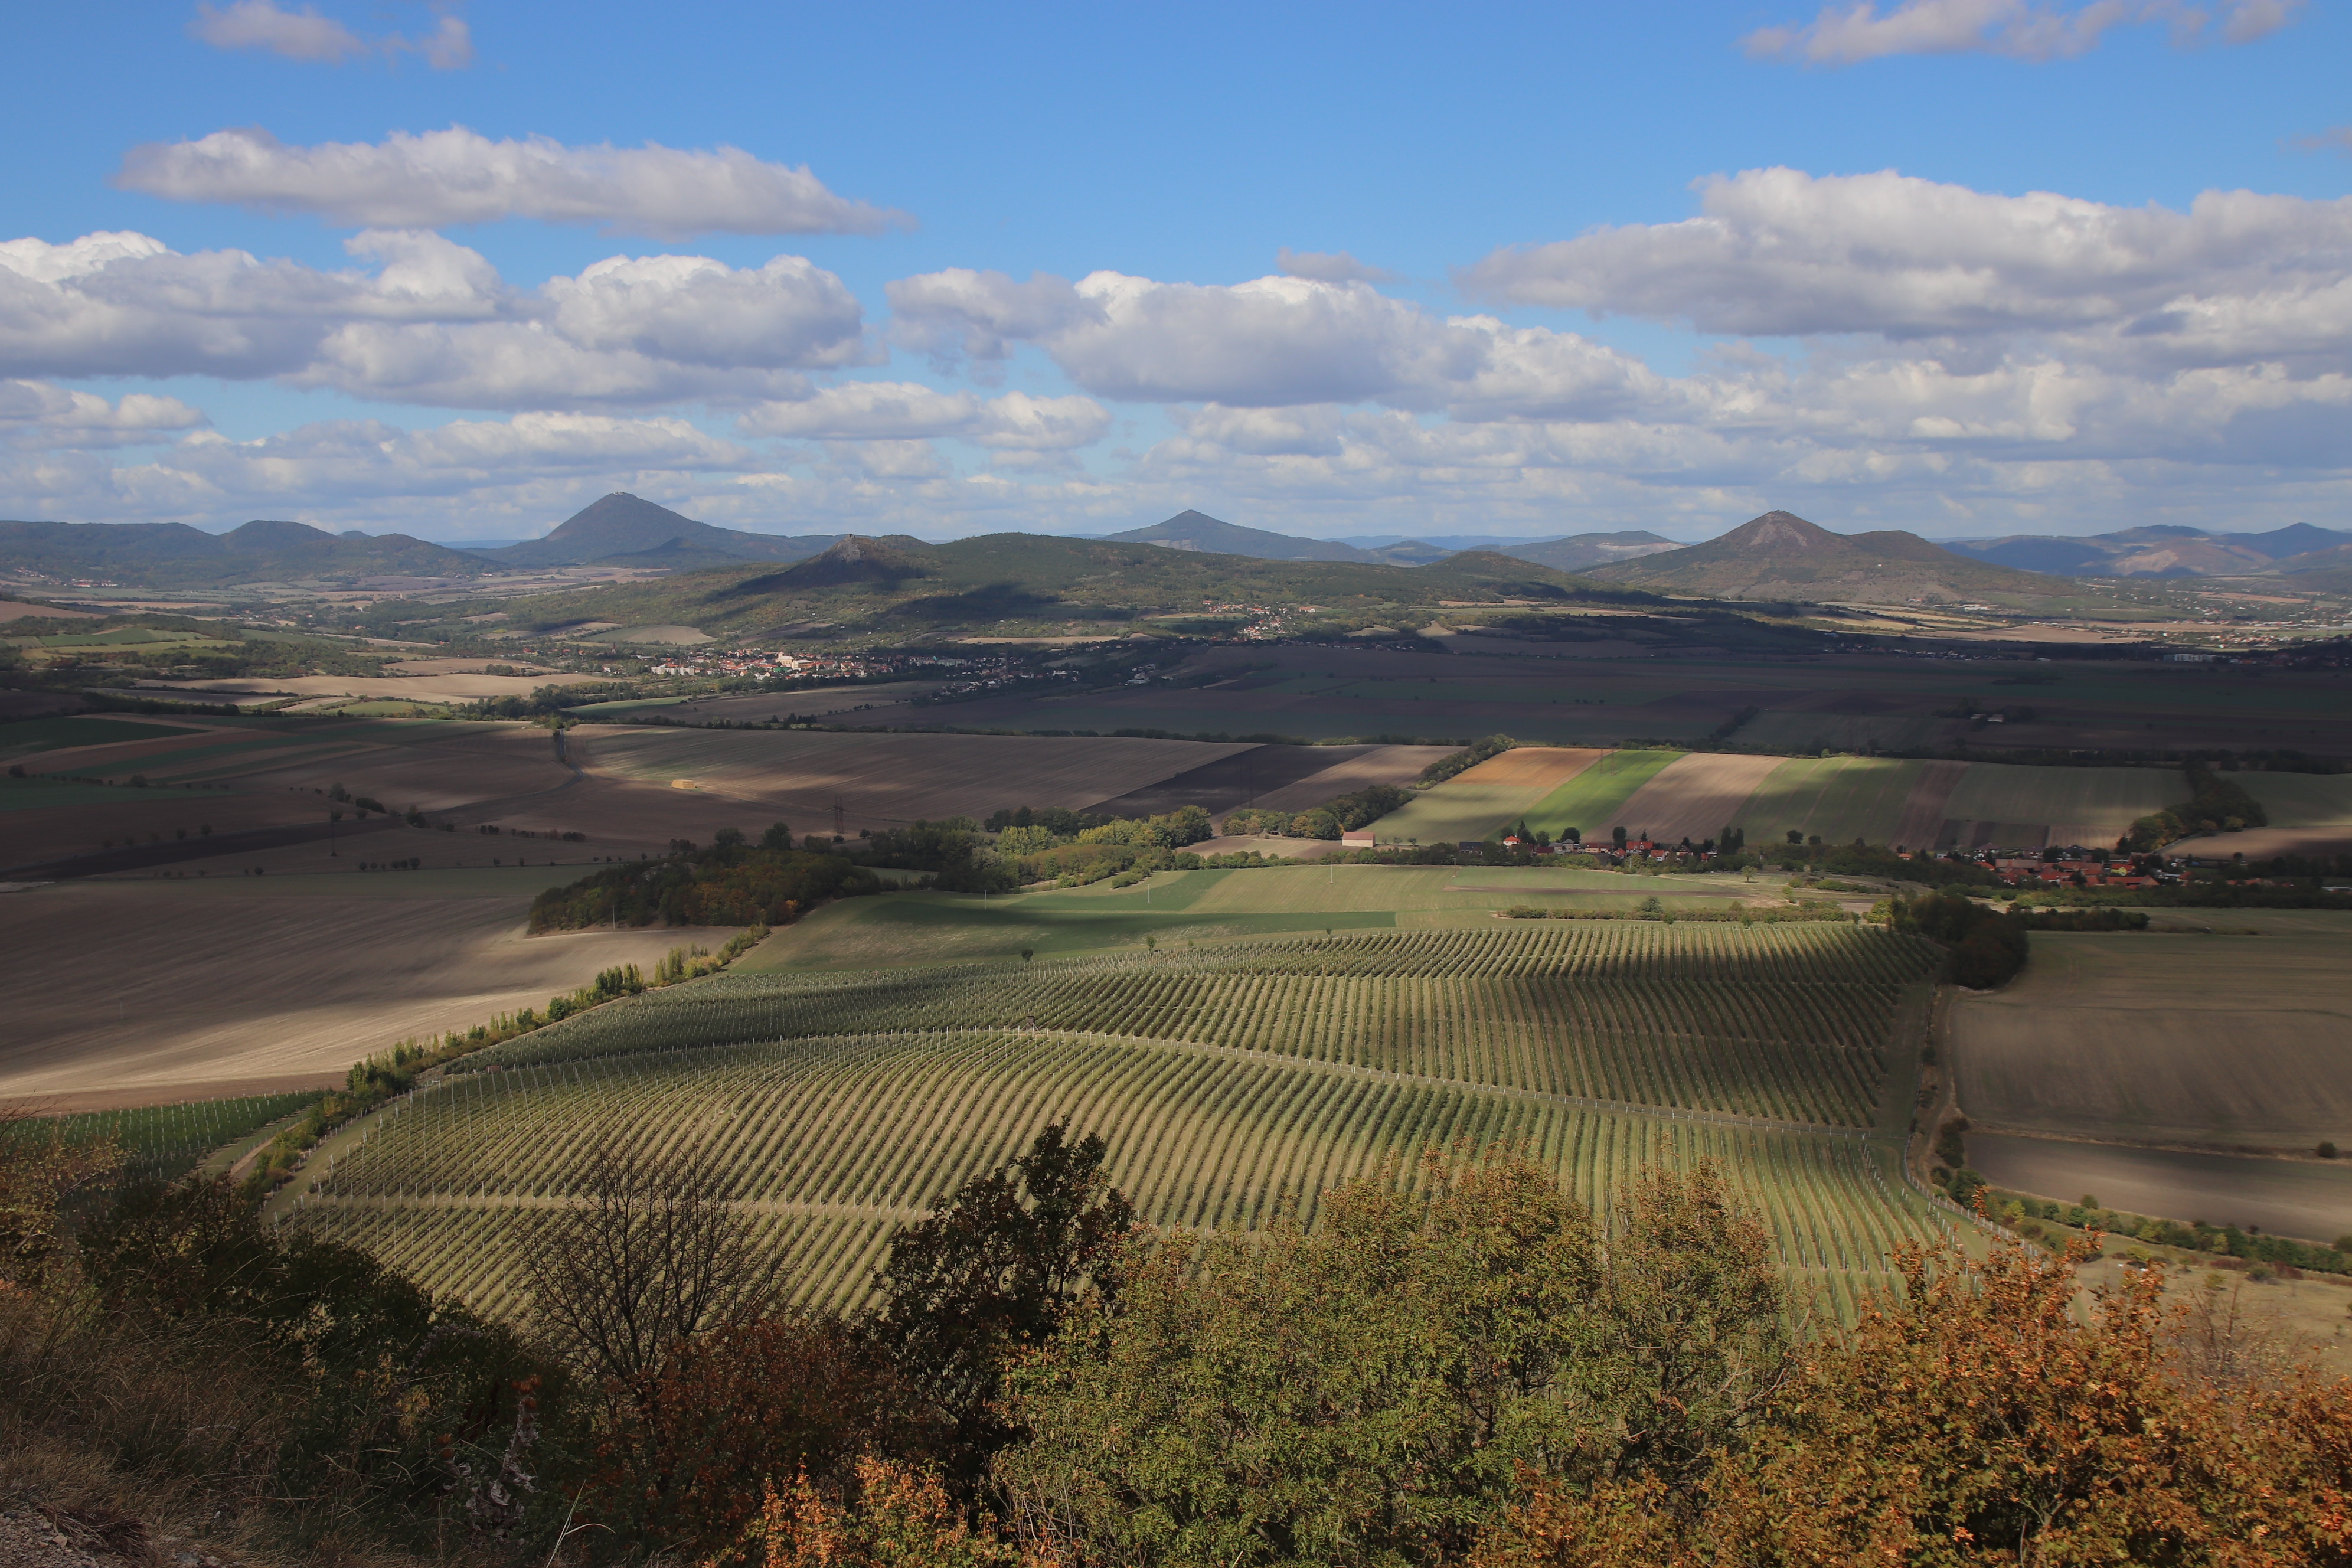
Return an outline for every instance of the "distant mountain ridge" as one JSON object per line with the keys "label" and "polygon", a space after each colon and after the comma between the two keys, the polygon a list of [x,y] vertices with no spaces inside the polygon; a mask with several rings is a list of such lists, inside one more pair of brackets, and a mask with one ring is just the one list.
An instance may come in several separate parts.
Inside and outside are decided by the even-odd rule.
{"label": "distant mountain ridge", "polygon": [[0,521],[0,568],[65,577],[120,578],[143,584],[191,586],[299,579],[348,579],[370,576],[477,577],[499,569],[477,552],[457,550],[399,533],[370,536],[354,531],[339,535],[297,521],[257,519],[219,535],[181,524],[126,524]]}
{"label": "distant mountain ridge", "polygon": [[829,637],[860,634],[929,642],[965,636],[1154,635],[1155,621],[1183,623],[1202,616],[1204,605],[1229,601],[1315,606],[1354,622],[1347,630],[1419,626],[1444,603],[1596,599],[1612,604],[1652,603],[1647,595],[1610,588],[1493,552],[1461,552],[1436,564],[1411,569],[1378,563],[1265,560],[1221,552],[1186,552],[1148,543],[1010,532],[932,543],[904,536],[843,538],[819,555],[778,569],[743,563],[640,582],[563,592],[514,604],[517,625],[556,627],[594,619],[629,625],[692,625],[707,632],[784,636],[788,627],[821,625]]}
{"label": "distant mountain ridge", "polygon": [[2073,591],[2071,582],[1974,560],[1899,530],[1840,535],[1782,510],[1759,516],[1710,542],[1592,568],[1585,574],[1594,579],[1674,592],[1731,598],[1884,602],[1968,600],[1989,595],[2053,595]]}
{"label": "distant mountain ridge", "polygon": [[1382,555],[1339,542],[1305,539],[1228,523],[1192,509],[1157,523],[1105,536],[1108,542],[1152,544],[1170,549],[1198,551],[1269,560],[1372,563],[1383,560]]}
{"label": "distant mountain ridge", "polygon": [[795,561],[821,553],[842,536],[793,537],[741,531],[700,522],[625,491],[605,496],[563,521],[541,538],[510,546],[468,552],[509,566],[539,567],[596,564],[636,564],[686,570],[744,561]]}
{"label": "distant mountain ridge", "polygon": [[2082,575],[2165,578],[2180,576],[2238,575],[2333,567],[2346,559],[2331,553],[2352,544],[2352,533],[2299,523],[2261,533],[2211,531],[2181,525],[2149,525],[2088,536],[2016,535],[1947,542],[1946,548],[1981,561],[2032,571]]}
{"label": "distant mountain ridge", "polygon": [[1683,548],[1676,542],[1645,530],[1605,533],[1594,532],[1501,547],[1499,552],[1567,572],[1576,572],[1612,562],[1633,559]]}

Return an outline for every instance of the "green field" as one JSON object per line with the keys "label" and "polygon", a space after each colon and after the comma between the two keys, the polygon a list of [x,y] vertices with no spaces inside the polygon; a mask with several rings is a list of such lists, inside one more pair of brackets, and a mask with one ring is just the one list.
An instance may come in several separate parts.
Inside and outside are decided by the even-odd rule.
{"label": "green field", "polygon": [[[1447,844],[1480,840],[1506,822],[1515,822],[1543,801],[1553,786],[1539,776],[1532,783],[1511,752],[1505,753],[1420,793],[1402,807],[1374,823],[1374,831],[1381,843]],[[1602,766],[1612,759],[1603,757],[1591,765]]]}
{"label": "green field", "polygon": [[1617,910],[1653,895],[1673,907],[1715,908],[1728,900],[1770,898],[1778,887],[1726,877],[1655,878],[1551,868],[1428,868],[1302,864],[1265,869],[1167,871],[1124,889],[1101,882],[1086,888],[988,898],[910,891],[836,902],[778,933],[738,965],[740,970],[873,968],[1013,957],[1025,946],[1042,954],[1139,951],[1148,936],[1161,944],[1202,943],[1288,932],[1405,928],[1487,927],[1501,910],[1528,901]]}
{"label": "green field", "polygon": [[1858,837],[1878,846],[1895,842],[1907,801],[1925,771],[1925,763],[1886,758],[1842,757],[1791,759],[1770,774],[1738,816],[1751,841],[1779,840],[1790,828],[1821,837],[1825,843],[1846,844]]}
{"label": "green field", "polygon": [[1605,838],[1616,822],[1615,814],[1649,780],[1685,754],[1677,751],[1614,751],[1550,793],[1522,814],[1529,828],[1558,837],[1565,828],[1574,827],[1589,838]]}
{"label": "green field", "polygon": [[[1497,921],[1476,909],[1265,910],[1284,892],[1364,903],[1384,877],[1399,903],[1508,899],[1513,884],[1449,890],[1435,873],[1360,867],[1353,889],[1313,871],[1186,874],[1183,909],[1143,908],[1137,889],[1096,902],[1087,937],[1076,899],[1015,898],[1003,913],[921,894],[862,900],[832,932],[783,933],[772,952],[819,959],[862,940],[898,956],[982,929],[1034,934],[1037,956],[881,969],[744,968],[593,1010],[469,1059],[470,1069],[338,1136],[273,1208],[324,1233],[371,1247],[434,1287],[506,1310],[530,1214],[562,1198],[588,1149],[632,1132],[699,1143],[740,1176],[736,1193],[799,1300],[857,1300],[890,1229],[1062,1115],[1109,1139],[1114,1175],[1153,1224],[1254,1226],[1295,1194],[1310,1218],[1321,1190],[1433,1142],[1519,1142],[1595,1205],[1643,1163],[1721,1159],[1769,1221],[1783,1261],[1843,1314],[1885,1284],[1888,1250],[1939,1226],[1895,1178],[1934,955],[1876,927]],[[1207,906],[1253,889],[1253,910],[1225,920],[1297,923],[1237,940],[1139,939],[1213,920]],[[1401,930],[1414,913],[1457,923]]]}

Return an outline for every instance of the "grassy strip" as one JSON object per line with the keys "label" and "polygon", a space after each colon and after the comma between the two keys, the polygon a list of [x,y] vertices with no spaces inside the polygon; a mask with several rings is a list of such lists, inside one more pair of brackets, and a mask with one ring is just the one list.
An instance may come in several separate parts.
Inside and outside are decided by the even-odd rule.
{"label": "grassy strip", "polygon": [[1502,910],[1503,919],[1598,920],[1738,923],[1743,925],[1801,922],[1857,923],[1863,918],[1830,902],[1807,900],[1790,906],[1747,906],[1732,909],[1675,910],[1667,908],[1654,895],[1631,911],[1517,904]]}
{"label": "grassy strip", "polygon": [[1996,1221],[2029,1237],[2041,1238],[2044,1223],[2078,1230],[2095,1230],[2150,1247],[2163,1247],[2203,1255],[2205,1260],[2221,1267],[2249,1268],[2259,1278],[2301,1270],[2352,1275],[2352,1234],[2329,1247],[2244,1231],[2236,1226],[2214,1226],[2068,1204],[1990,1187],[1974,1171],[1962,1170],[1950,1182],[1972,1202],[1981,1192],[1984,1208]]}

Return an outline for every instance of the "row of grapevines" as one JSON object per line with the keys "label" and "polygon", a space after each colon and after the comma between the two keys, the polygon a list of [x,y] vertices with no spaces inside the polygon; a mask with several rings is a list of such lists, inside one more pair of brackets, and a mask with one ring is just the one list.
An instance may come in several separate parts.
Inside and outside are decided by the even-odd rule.
{"label": "row of grapevines", "polygon": [[513,1310],[517,1258],[536,1217],[567,1202],[591,1152],[621,1138],[702,1151],[730,1174],[733,1200],[756,1220],[788,1296],[845,1303],[863,1292],[880,1237],[974,1173],[1003,1165],[1047,1121],[1063,1118],[1109,1141],[1113,1174],[1149,1221],[1171,1228],[1262,1226],[1288,1200],[1311,1222],[1319,1194],[1336,1183],[1389,1169],[1410,1181],[1414,1152],[1433,1146],[1512,1142],[1559,1170],[1574,1193],[1599,1209],[1642,1164],[1716,1159],[1750,1191],[1789,1268],[1850,1281],[1837,1301],[1852,1306],[1852,1279],[1876,1275],[1895,1241],[1924,1235],[1930,1222],[1886,1194],[1862,1136],[1599,1111],[1530,1091],[1415,1079],[1346,1064],[1076,1034],[971,1032],[869,1037],[581,1059],[465,1077],[403,1102],[299,1210],[300,1222],[376,1248],[434,1284],[498,1310]]}

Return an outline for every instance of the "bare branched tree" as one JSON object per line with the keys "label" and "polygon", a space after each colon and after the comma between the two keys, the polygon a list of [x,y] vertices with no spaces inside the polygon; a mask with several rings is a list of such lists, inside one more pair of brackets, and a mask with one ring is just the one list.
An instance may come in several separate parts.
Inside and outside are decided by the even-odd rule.
{"label": "bare branched tree", "polygon": [[587,1371],[614,1385],[634,1385],[657,1366],[667,1350],[685,1339],[742,1320],[757,1310],[760,1279],[745,1220],[729,1205],[730,1185],[723,1173],[700,1152],[658,1152],[634,1142],[599,1148],[583,1175],[576,1204],[549,1215],[533,1237],[528,1270],[541,1330]]}

